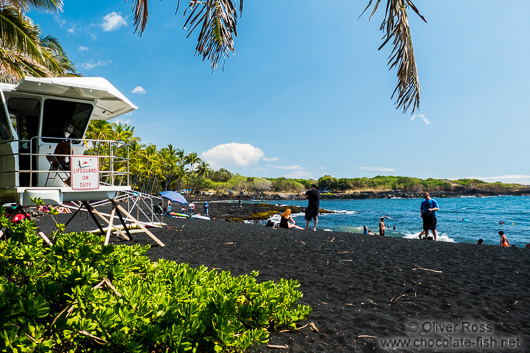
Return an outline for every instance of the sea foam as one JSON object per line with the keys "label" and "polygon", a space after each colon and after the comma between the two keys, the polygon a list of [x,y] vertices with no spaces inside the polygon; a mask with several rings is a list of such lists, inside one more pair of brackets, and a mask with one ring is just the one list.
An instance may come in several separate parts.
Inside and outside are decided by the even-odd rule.
{"label": "sea foam", "polygon": [[[437,236],[437,241],[448,242],[455,243],[455,240],[451,238],[445,233],[438,233]],[[422,232],[410,233],[408,232],[404,234],[404,238],[407,239],[415,239],[419,240],[419,234]]]}

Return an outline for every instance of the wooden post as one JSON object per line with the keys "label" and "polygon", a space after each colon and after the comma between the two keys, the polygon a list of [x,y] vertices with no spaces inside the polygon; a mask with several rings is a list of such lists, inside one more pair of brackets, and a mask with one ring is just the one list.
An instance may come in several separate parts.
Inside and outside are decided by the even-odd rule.
{"label": "wooden post", "polygon": [[[110,222],[108,219],[95,209],[93,209],[94,214],[95,214],[105,221],[109,226],[110,228]],[[127,240],[132,240],[124,233],[118,228],[116,228],[116,230],[121,236]],[[110,216],[113,217],[113,215]],[[114,207],[113,210],[114,212]]]}
{"label": "wooden post", "polygon": [[145,232],[158,244],[162,247],[166,246],[155,236],[142,224],[128,213],[121,205],[117,204],[116,203],[116,207],[124,214],[129,218],[138,226]]}
{"label": "wooden post", "polygon": [[79,213],[83,206],[83,204],[81,204],[75,212],[71,215],[70,219],[66,222],[65,227],[65,229],[68,225],[78,213]]}
{"label": "wooden post", "polygon": [[102,227],[101,225],[96,218],[93,212],[93,210],[92,208],[87,201],[82,201],[82,203],[85,207],[92,218],[98,227],[102,236],[105,232]]}
{"label": "wooden post", "polygon": [[49,245],[52,246],[53,244],[49,239],[43,232],[39,232],[38,235],[42,237],[41,238]]}
{"label": "wooden post", "polygon": [[110,219],[108,225],[105,241],[104,245],[108,245],[112,231],[113,222],[114,220],[114,216],[116,209],[114,206],[111,212]]}
{"label": "wooden post", "polygon": [[[132,235],[130,233],[126,223],[123,218],[121,213],[119,209],[116,209],[117,211],[118,216],[129,238],[132,240]],[[113,206],[116,207],[116,204],[114,200],[112,200]]]}

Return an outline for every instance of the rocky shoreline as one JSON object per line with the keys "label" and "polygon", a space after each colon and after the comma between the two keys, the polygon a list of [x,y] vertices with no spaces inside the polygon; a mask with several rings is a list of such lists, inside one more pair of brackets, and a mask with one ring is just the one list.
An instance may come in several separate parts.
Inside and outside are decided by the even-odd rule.
{"label": "rocky shoreline", "polygon": [[[247,194],[238,196],[234,195],[186,195],[187,199],[195,202],[206,201],[213,201],[217,200],[229,202],[230,201],[234,202],[238,200],[266,200],[270,201],[279,200],[303,200],[307,197],[302,193],[277,193],[269,192],[258,194]],[[407,199],[422,198],[423,191],[413,192],[398,190],[390,190],[386,191],[362,191],[345,193],[343,192],[333,192],[321,193],[321,199],[385,199],[400,198]],[[523,189],[519,190],[508,190],[504,192],[500,192],[480,189],[464,189],[453,191],[429,191],[432,197],[441,198],[476,197],[507,196],[530,196],[530,190]]]}
{"label": "rocky shoreline", "polygon": [[[261,221],[270,218],[272,215],[281,213],[285,211],[286,207],[276,204],[260,203],[259,200],[268,201],[277,201],[280,203],[285,200],[303,200],[306,198],[304,194],[286,193],[278,193],[274,194],[246,195],[238,196],[214,195],[208,196],[200,195],[188,195],[187,199],[196,204],[196,212],[203,214],[203,206],[205,201],[208,201],[210,205],[209,214],[212,218],[235,222],[252,221]],[[396,190],[389,191],[364,191],[356,193],[321,193],[321,199],[325,200],[338,199],[389,199],[400,198],[405,199],[422,198],[422,192],[413,193]],[[431,192],[432,196],[437,198],[462,197],[480,197],[503,196],[509,195],[514,196],[526,196],[530,195],[528,192],[521,191],[502,193],[486,192],[482,190],[476,190],[470,189],[464,192],[443,192],[435,191]],[[301,213],[305,212],[305,207],[293,206],[289,206],[294,213]],[[326,213],[331,211],[321,209],[320,213]],[[242,207],[239,206],[238,200],[242,200]]]}

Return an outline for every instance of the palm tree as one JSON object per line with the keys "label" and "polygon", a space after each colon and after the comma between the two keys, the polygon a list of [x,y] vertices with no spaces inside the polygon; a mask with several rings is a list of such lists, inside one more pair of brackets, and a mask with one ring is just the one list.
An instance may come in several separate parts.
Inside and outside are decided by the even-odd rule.
{"label": "palm tree", "polygon": [[164,181],[163,190],[169,190],[170,186],[174,180],[180,173],[178,171],[178,160],[177,153],[178,149],[176,149],[170,144],[167,148],[163,148],[159,153],[161,166],[160,174],[161,172],[161,179]]}
{"label": "palm tree", "polygon": [[145,190],[145,192],[151,192],[155,193],[159,191],[158,180],[160,173],[160,160],[157,149],[156,150],[156,145],[151,144],[145,148],[144,153],[144,162],[142,165],[142,190]]}
{"label": "palm tree", "polygon": [[41,37],[40,30],[29,18],[24,15],[23,11],[31,7],[42,10],[53,11],[58,11],[62,9],[62,1],[58,0],[6,0],[0,2],[0,79],[4,82],[16,82],[25,76],[45,77],[50,76],[77,76],[74,66],[55,37],[48,36]]}
{"label": "palm tree", "polygon": [[[396,103],[397,108],[406,112],[412,104],[412,113],[419,107],[420,97],[420,87],[408,20],[407,11],[410,7],[422,20],[426,21],[411,0],[386,0],[386,9],[385,16],[380,28],[385,34],[380,49],[390,42],[394,45],[388,63],[390,68],[397,67],[397,73],[398,83],[393,93],[392,98],[397,94]],[[200,30],[197,41],[196,51],[204,60],[208,59],[211,63],[212,69],[215,70],[221,60],[227,58],[229,54],[234,52],[234,37],[237,37],[237,16],[242,13],[243,5],[243,0],[190,0],[184,14],[187,18],[183,27],[190,28],[190,35],[199,26]],[[148,19],[148,0],[133,0],[133,6],[135,30],[141,35],[145,29]],[[364,12],[372,7],[371,19],[379,7],[381,0],[376,0],[372,8],[374,0],[369,0]],[[177,0],[177,11],[181,1]]]}
{"label": "palm tree", "polygon": [[100,140],[110,140],[114,139],[114,133],[113,126],[108,122],[104,120],[91,120],[88,126],[85,134],[85,138],[89,139]]}
{"label": "palm tree", "polygon": [[197,188],[199,184],[199,183],[203,178],[207,178],[212,172],[212,170],[207,162],[201,160],[198,165],[195,171],[195,178],[194,183],[192,187],[193,190]]}
{"label": "palm tree", "polygon": [[133,186],[137,185],[140,180],[142,180],[142,173],[141,173],[144,161],[145,151],[144,153],[145,145],[140,144],[138,141],[131,141],[129,148],[129,171],[131,174],[132,179],[131,184]]}
{"label": "palm tree", "polygon": [[195,165],[201,162],[201,160],[195,152],[192,152],[190,153],[184,157],[185,164],[189,164],[189,166],[187,169],[187,184],[186,189],[190,190],[193,184],[193,179],[195,172]]}
{"label": "palm tree", "polygon": [[192,152],[187,155],[184,157],[185,164],[189,164],[191,166],[187,169],[191,172],[193,172],[195,169],[195,165],[201,161],[196,152]]}
{"label": "palm tree", "polygon": [[114,140],[119,141],[126,143],[129,143],[134,140],[140,140],[140,138],[134,136],[134,127],[132,127],[126,124],[123,124],[120,122],[116,123],[112,123],[112,128],[114,132],[113,137]]}
{"label": "palm tree", "polygon": [[10,5],[19,9],[25,11],[29,10],[30,8],[34,8],[38,10],[53,12],[58,12],[62,11],[63,1],[61,0],[5,0],[1,1],[2,5]]}

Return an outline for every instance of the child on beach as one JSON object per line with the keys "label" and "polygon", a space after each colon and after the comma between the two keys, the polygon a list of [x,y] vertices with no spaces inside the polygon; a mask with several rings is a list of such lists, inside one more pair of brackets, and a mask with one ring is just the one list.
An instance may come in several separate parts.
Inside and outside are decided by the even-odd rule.
{"label": "child on beach", "polygon": [[385,228],[384,219],[386,218],[382,217],[380,218],[379,227],[379,235],[384,236],[385,234]]}
{"label": "child on beach", "polygon": [[510,247],[509,241],[508,240],[506,236],[503,231],[499,231],[500,239],[500,245],[503,247]]}

